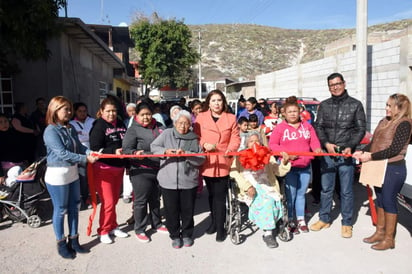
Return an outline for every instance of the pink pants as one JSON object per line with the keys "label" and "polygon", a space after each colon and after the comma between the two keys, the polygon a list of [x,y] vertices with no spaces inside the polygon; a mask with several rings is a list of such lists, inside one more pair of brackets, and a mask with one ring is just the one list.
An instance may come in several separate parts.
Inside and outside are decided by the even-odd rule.
{"label": "pink pants", "polygon": [[104,235],[109,233],[112,230],[118,227],[116,213],[116,205],[119,199],[121,187],[123,182],[123,178],[124,168],[115,167],[104,164],[98,162],[93,165],[94,177],[94,181],[97,193],[98,193],[101,205],[100,212],[99,223],[100,227],[96,230],[99,235]]}

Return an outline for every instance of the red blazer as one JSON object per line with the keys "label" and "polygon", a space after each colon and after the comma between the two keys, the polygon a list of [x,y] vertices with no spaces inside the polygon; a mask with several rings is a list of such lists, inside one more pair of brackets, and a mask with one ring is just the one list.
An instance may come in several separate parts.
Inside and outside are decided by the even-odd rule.
{"label": "red blazer", "polygon": [[[212,117],[211,111],[209,110],[198,114],[194,124],[194,131],[200,138],[199,143],[202,148],[205,143],[216,144],[216,148],[215,152],[225,152],[228,150],[235,152],[237,151],[240,145],[239,129],[238,128],[235,115],[224,112],[219,119],[215,122]],[[225,157],[222,155],[213,155],[207,156],[206,160],[202,167],[202,175],[209,177],[221,177],[229,175],[229,171],[232,163],[232,157]]]}

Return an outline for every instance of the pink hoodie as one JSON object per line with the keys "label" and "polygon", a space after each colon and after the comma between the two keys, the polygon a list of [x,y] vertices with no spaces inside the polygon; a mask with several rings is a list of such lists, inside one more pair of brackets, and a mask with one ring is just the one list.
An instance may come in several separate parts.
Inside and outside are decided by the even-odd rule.
{"label": "pink hoodie", "polygon": [[[279,152],[283,151],[288,152],[300,152],[298,151],[308,152],[313,151],[321,147],[320,142],[312,125],[307,122],[301,122],[298,128],[296,129],[285,120],[278,124],[274,129],[270,137],[269,144],[270,149],[273,151]],[[298,156],[298,158],[292,161],[292,167],[296,167],[303,168],[308,166],[314,157],[312,156]]]}

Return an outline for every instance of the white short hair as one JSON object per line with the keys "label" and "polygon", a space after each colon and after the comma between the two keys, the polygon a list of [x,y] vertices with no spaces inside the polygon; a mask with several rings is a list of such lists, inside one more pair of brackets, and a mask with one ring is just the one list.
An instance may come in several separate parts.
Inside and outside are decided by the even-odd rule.
{"label": "white short hair", "polygon": [[181,110],[183,109],[178,105],[175,105],[171,107],[170,110],[170,116],[173,120],[173,113],[176,109]]}
{"label": "white short hair", "polygon": [[173,119],[174,124],[179,118],[183,116],[184,117],[188,119],[191,124],[191,114],[186,110],[180,110]]}
{"label": "white short hair", "polygon": [[128,105],[127,103],[126,110],[130,108],[131,107],[135,109],[136,109],[137,105],[134,103],[129,103]]}

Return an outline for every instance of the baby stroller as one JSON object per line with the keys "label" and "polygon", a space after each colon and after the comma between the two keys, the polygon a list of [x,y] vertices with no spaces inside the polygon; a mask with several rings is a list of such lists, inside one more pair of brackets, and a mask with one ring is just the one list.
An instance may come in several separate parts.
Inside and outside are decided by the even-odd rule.
{"label": "baby stroller", "polygon": [[[226,223],[226,227],[227,233],[231,240],[233,244],[237,245],[243,242],[246,236],[241,234],[242,231],[243,233],[246,229],[250,229],[251,231],[250,235],[256,232],[258,228],[248,219],[248,201],[244,201],[239,199],[239,188],[236,182],[233,178],[230,178],[228,183],[227,206]],[[277,223],[276,228],[276,234],[280,240],[286,242],[292,240],[293,234],[289,230],[287,206],[286,204],[284,184],[280,183],[280,188],[282,197],[281,199],[283,212],[283,216]],[[280,182],[283,180],[279,180]]]}
{"label": "baby stroller", "polygon": [[0,204],[1,214],[4,219],[6,217],[15,222],[21,222],[26,220],[28,225],[33,228],[36,228],[40,226],[42,221],[38,214],[38,206],[41,196],[47,192],[44,180],[44,175],[46,168],[46,158],[45,157],[33,163],[17,176],[13,185],[9,186],[3,186],[0,192]]}

